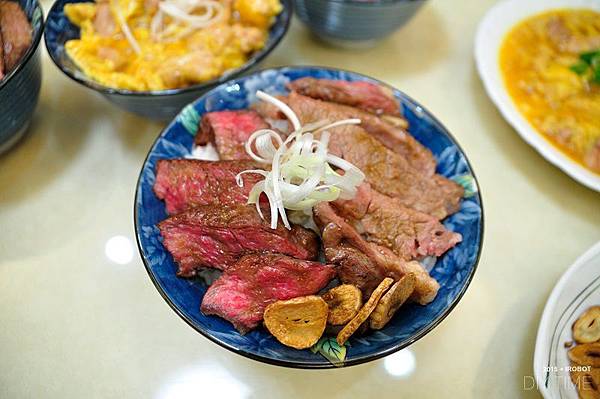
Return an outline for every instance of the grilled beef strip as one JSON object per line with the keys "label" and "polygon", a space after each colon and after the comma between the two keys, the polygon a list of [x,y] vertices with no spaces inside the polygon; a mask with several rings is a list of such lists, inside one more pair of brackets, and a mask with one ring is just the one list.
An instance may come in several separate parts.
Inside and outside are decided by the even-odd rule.
{"label": "grilled beef strip", "polygon": [[[381,193],[397,199],[405,206],[431,215],[440,220],[457,211],[464,191],[460,185],[440,175],[426,176],[412,167],[404,157],[390,150],[359,126],[346,125],[330,129],[329,151],[353,164],[365,173],[367,182],[376,190]],[[330,104],[291,92],[286,101],[298,116],[303,124],[310,123],[326,119],[335,120],[343,119]]]}
{"label": "grilled beef strip", "polygon": [[187,159],[175,159],[173,160],[159,160],[156,165],[156,176],[153,189],[157,197],[165,201],[167,212],[173,214],[201,205],[227,205],[246,204],[249,193],[254,184],[263,178],[260,174],[243,174],[243,186],[239,187],[236,182],[236,175],[245,170],[258,168],[253,161],[207,161]]}
{"label": "grilled beef strip", "polygon": [[277,300],[285,300],[318,293],[335,275],[335,270],[332,266],[310,261],[295,259],[285,255],[257,253],[244,256],[231,266],[209,287],[202,300],[201,309],[205,315],[217,315],[231,322],[239,332],[243,334],[257,326],[263,318],[263,314],[266,307]]}
{"label": "grilled beef strip", "polygon": [[201,267],[207,267],[225,270],[237,261],[240,256],[254,252],[275,252],[306,260],[314,260],[318,253],[318,241],[316,233],[294,224],[290,231],[280,224],[276,229],[271,229],[269,222],[261,218],[253,205],[206,205],[196,207],[167,218],[158,224],[163,239],[163,243],[178,265],[178,275],[182,277],[193,277]]}
{"label": "grilled beef strip", "polygon": [[322,239],[327,261],[338,265],[338,275],[343,282],[358,286],[367,297],[381,280],[387,276],[397,279],[409,272],[414,273],[417,280],[415,290],[412,296],[413,300],[423,305],[432,302],[439,289],[439,285],[419,263],[414,261],[408,262],[404,261],[387,248],[365,241],[353,226],[336,213],[333,207],[328,203],[320,203],[314,209],[315,220],[322,232]]}
{"label": "grilled beef strip", "polygon": [[227,160],[252,159],[245,150],[245,145],[251,134],[260,129],[268,128],[269,126],[261,116],[255,110],[237,110],[235,111],[224,111],[210,112],[203,115],[195,139],[195,145],[205,145],[209,143],[214,143],[217,151],[221,160]]}
{"label": "grilled beef strip", "polygon": [[386,87],[370,82],[366,82],[356,81],[352,82],[341,80],[318,79],[310,77],[305,77],[294,81],[288,84],[288,88],[303,95],[322,100],[348,105],[377,114],[385,114],[401,116],[399,101],[394,96],[393,92]]}
{"label": "grilled beef strip", "polygon": [[368,241],[390,249],[400,258],[407,261],[428,256],[440,256],[462,240],[461,235],[447,230],[437,219],[427,214],[405,207],[396,199],[391,198],[372,190],[368,183],[364,183],[357,189],[357,194],[352,200],[338,200],[332,203],[337,212],[356,228]]}

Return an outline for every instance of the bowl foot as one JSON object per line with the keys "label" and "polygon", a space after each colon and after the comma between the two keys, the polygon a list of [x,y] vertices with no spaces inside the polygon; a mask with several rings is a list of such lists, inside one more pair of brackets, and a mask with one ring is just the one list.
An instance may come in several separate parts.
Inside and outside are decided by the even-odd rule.
{"label": "bowl foot", "polygon": [[376,46],[381,39],[354,40],[341,39],[339,38],[328,36],[319,35],[313,32],[313,36],[317,39],[328,45],[335,47],[346,49],[368,49]]}
{"label": "bowl foot", "polygon": [[27,121],[18,131],[7,140],[5,142],[1,143],[0,144],[0,155],[6,152],[19,142],[25,135],[30,123],[30,121]]}

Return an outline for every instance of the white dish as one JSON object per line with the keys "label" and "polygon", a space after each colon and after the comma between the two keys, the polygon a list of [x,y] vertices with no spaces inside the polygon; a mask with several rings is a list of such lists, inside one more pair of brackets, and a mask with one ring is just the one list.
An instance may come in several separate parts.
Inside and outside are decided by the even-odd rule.
{"label": "white dish", "polygon": [[584,8],[600,11],[600,1],[596,0],[506,0],[498,3],[490,9],[480,23],[478,29],[475,42],[475,57],[478,71],[488,94],[503,116],[514,128],[526,142],[536,149],[542,156],[579,182],[596,191],[600,191],[600,176],[588,170],[568,157],[555,147],[540,134],[533,127],[519,112],[512,100],[504,85],[499,66],[499,51],[504,37],[515,24],[530,16],[546,11],[559,8]]}
{"label": "white dish", "polygon": [[578,398],[576,390],[570,379],[568,370],[569,362],[564,344],[573,340],[571,329],[573,323],[588,307],[600,304],[600,241],[577,259],[573,265],[563,274],[553,290],[546,304],[539,326],[536,342],[534,360],[534,377],[538,389],[546,399],[557,399]]}

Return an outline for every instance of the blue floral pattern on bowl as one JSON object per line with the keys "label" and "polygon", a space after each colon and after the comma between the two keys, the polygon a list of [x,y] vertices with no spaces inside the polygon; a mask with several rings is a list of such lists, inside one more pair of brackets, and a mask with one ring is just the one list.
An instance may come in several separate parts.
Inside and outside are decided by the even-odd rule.
{"label": "blue floral pattern on bowl", "polygon": [[[176,267],[171,256],[163,246],[156,224],[166,217],[165,206],[153,193],[156,161],[165,158],[180,158],[189,156],[193,146],[194,123],[197,127],[199,116],[210,111],[247,108],[255,99],[255,92],[259,89],[272,93],[284,93],[287,82],[306,76],[351,81],[375,81],[365,76],[345,71],[312,67],[287,67],[266,70],[220,85],[186,107],[156,140],[145,161],[139,178],[134,206],[136,234],[141,255],[152,280],[163,297],[187,323],[209,339],[232,351],[260,361],[284,366],[304,368],[328,368],[334,366],[322,356],[309,350],[297,350],[283,346],[262,327],[241,336],[229,322],[218,317],[202,315],[199,306],[207,287],[203,282],[180,279],[175,275]],[[393,91],[401,102],[404,114],[410,123],[410,132],[436,155],[439,173],[457,181],[467,181],[472,193],[463,200],[459,211],[445,220],[445,226],[463,235],[463,241],[436,261],[431,273],[439,282],[441,287],[435,300],[426,307],[413,304],[403,307],[385,328],[362,337],[350,339],[344,365],[354,365],[385,356],[411,344],[429,332],[447,316],[466,290],[475,272],[482,246],[483,226],[482,204],[473,172],[464,153],[446,129],[426,110],[413,100],[398,90]]]}

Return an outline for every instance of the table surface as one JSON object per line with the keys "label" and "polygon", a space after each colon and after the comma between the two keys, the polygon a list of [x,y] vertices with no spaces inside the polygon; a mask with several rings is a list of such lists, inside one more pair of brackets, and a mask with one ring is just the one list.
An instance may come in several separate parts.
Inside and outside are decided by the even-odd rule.
{"label": "table surface", "polygon": [[135,246],[132,209],[136,179],[148,149],[164,124],[149,122],[116,109],[103,98],[63,76],[44,53],[42,95],[27,138],[0,160],[0,398],[102,398],[111,397],[177,399],[221,396],[226,398],[367,397],[540,397],[531,382],[533,352],[537,327],[545,301],[558,278],[574,259],[600,238],[600,195],[576,183],[530,148],[502,118],[486,95],[474,67],[472,48],[477,24],[493,0],[430,1],[408,25],[370,50],[337,50],[316,42],[296,19],[284,41],[266,62],[266,66],[304,64],[340,67],[369,75],[394,85],[425,105],[448,127],[466,151],[477,174],[485,206],[486,228],[483,253],[476,276],[461,302],[442,324],[408,349],[386,359],[344,369],[321,371],[296,370],[261,364],[229,352],[203,338],[176,315],[157,292],[146,273]]}

